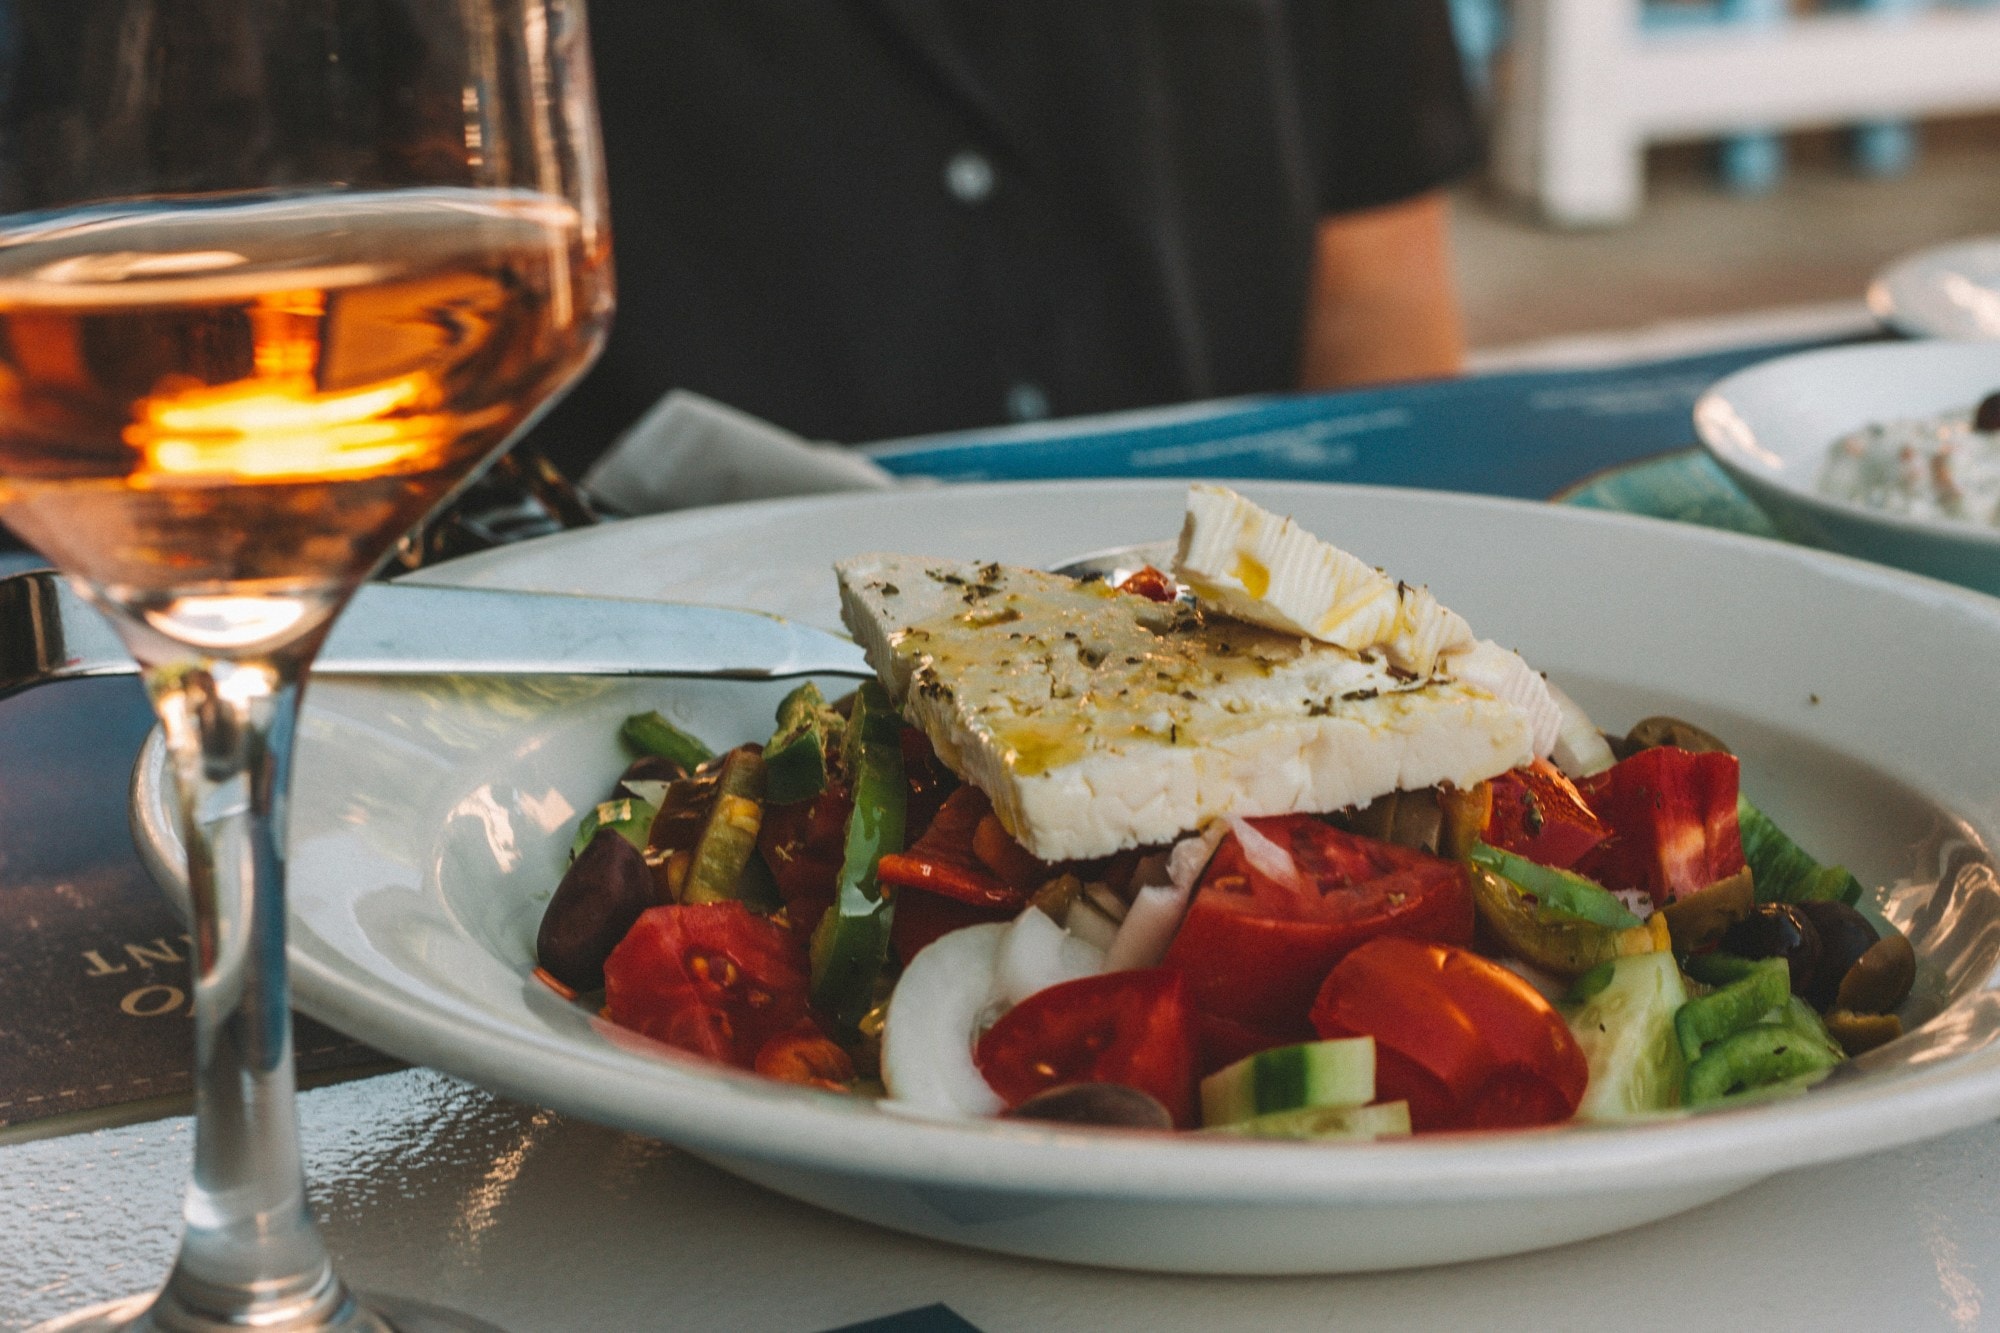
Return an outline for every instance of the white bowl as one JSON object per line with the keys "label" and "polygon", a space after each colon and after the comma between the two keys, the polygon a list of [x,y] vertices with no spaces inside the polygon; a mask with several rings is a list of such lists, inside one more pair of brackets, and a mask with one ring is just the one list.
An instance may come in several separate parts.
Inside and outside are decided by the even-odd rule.
{"label": "white bowl", "polygon": [[[518,1098],[671,1141],[765,1186],[858,1218],[937,1239],[1042,1258],[1178,1272],[1290,1273],[1392,1268],[1513,1253],[1614,1231],[1689,1208],[1774,1173],[1903,1144],[2000,1115],[2000,995],[1985,988],[2000,955],[2000,894],[1986,849],[2000,830],[2000,728],[1974,702],[2000,696],[2000,601],[1789,545],[1652,520],[1461,496],[1334,486],[1245,484],[1247,494],[1438,594],[1483,633],[1520,648],[1609,727],[1665,710],[1704,723],[1742,752],[1746,791],[1810,850],[1854,869],[1921,952],[1934,1019],[1796,1100],[1637,1124],[1325,1146],[1070,1130],[1011,1122],[932,1122],[699,1064],[606,1026],[529,979],[536,921],[562,869],[572,813],[599,799],[621,764],[612,732],[625,712],[657,706],[719,743],[769,728],[773,688],[716,682],[327,680],[312,685],[301,728],[291,818],[291,957],[300,1007],[355,1037]],[[1174,532],[1185,492],[1173,483],[1068,482],[900,491],[743,506],[637,521],[498,551],[436,570],[432,578],[498,586],[731,601],[829,626],[836,622],[832,559],[879,548],[1048,566],[1078,552]],[[141,825],[164,868],[175,860],[157,763],[136,783]]]}
{"label": "white bowl", "polygon": [[1834,441],[1873,422],[1929,417],[1970,407],[2000,388],[2000,343],[1931,342],[1869,344],[1805,352],[1755,364],[1718,382],[1697,401],[1694,417],[1697,434],[1710,454],[1789,538],[2000,594],[2000,528],[1898,515],[1820,494],[1816,487]]}

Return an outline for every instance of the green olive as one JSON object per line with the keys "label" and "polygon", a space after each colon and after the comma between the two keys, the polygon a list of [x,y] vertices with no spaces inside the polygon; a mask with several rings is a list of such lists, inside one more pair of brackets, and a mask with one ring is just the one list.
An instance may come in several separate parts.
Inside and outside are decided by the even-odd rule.
{"label": "green olive", "polygon": [[1824,1016],[1824,1022],[1829,1034],[1835,1038],[1850,1056],[1858,1055],[1902,1036],[1902,1024],[1894,1014],[1861,1014],[1835,1008]]}
{"label": "green olive", "polygon": [[1733,753],[1726,744],[1705,729],[1680,719],[1664,715],[1656,715],[1642,720],[1633,726],[1626,736],[1624,753],[1628,755],[1646,749],[1661,747],[1672,747],[1696,753],[1712,752]]}
{"label": "green olive", "polygon": [[1747,867],[1736,873],[1664,906],[1661,910],[1666,919],[1675,952],[1683,956],[1709,947],[1719,941],[1732,925],[1748,916],[1755,904],[1752,874]]}
{"label": "green olive", "polygon": [[1905,936],[1892,930],[1864,952],[1842,979],[1837,992],[1836,1008],[1863,1014],[1886,1014],[1898,1007],[1908,995],[1915,978],[1915,952]]}

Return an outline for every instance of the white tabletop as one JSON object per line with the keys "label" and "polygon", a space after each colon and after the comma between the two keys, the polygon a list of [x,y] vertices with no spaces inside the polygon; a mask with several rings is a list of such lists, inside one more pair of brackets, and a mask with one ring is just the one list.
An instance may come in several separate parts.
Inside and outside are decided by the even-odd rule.
{"label": "white tabletop", "polygon": [[[1987,1125],[1897,1152],[1779,1177],[1717,1204],[1630,1232],[1549,1252],[1440,1269],[1331,1278],[1203,1279],[1124,1274],[991,1256],[896,1235],[794,1203],[735,1180],[659,1143],[504,1100],[428,1071],[413,1070],[317,1090],[301,1098],[308,1171],[331,1248],[356,1284],[452,1305],[521,1333],[662,1328],[818,1330],[941,1302],[983,1330],[1296,1328],[1669,1329],[1726,1326],[1753,1328],[1975,1329],[1995,1320],[1985,1306],[2000,1299],[2000,1127]],[[157,1282],[170,1260],[189,1147],[189,1121],[178,1119],[0,1147],[0,1328],[19,1329],[75,1306]]]}

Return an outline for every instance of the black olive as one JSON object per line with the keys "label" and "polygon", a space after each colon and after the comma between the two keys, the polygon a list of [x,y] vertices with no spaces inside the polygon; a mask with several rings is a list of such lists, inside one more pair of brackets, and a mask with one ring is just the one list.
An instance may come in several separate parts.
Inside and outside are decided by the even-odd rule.
{"label": "black olive", "polygon": [[1822,944],[1813,922],[1794,905],[1782,903],[1758,904],[1750,914],[1730,927],[1722,938],[1720,947],[1726,952],[1748,959],[1783,958],[1788,962],[1791,992],[1802,997],[1809,995],[1814,984],[1822,953]]}
{"label": "black olive", "polygon": [[2000,431],[2000,391],[1983,398],[1975,409],[1973,423],[1975,429],[1982,432],[1991,432]]}
{"label": "black olive", "polygon": [[1173,1127],[1170,1113],[1158,1099],[1137,1088],[1107,1081],[1058,1085],[1031,1097],[1006,1113],[1008,1118],[1084,1125],[1165,1130]]}
{"label": "black olive", "polygon": [[636,781],[652,781],[669,783],[688,776],[686,769],[675,761],[664,756],[646,753],[631,762],[620,777],[618,789],[613,799],[631,795],[625,784]]}
{"label": "black olive", "polygon": [[546,910],[537,934],[537,962],[548,974],[581,993],[602,987],[605,960],[644,910],[659,903],[652,873],[636,848],[615,830],[602,828],[569,866]]}
{"label": "black olive", "polygon": [[1795,905],[1818,930],[1821,947],[1821,957],[1814,984],[1805,997],[1815,1008],[1824,1012],[1833,1006],[1841,980],[1861,957],[1878,939],[1877,929],[1863,914],[1845,904],[1832,901],[1812,901]]}

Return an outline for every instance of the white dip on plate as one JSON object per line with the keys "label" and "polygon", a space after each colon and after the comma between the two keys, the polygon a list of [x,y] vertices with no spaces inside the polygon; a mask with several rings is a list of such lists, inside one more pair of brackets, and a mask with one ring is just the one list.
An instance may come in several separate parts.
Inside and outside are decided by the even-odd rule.
{"label": "white dip on plate", "polygon": [[1833,442],[1817,488],[1826,496],[1916,518],[2000,526],[2000,433],[1973,429],[1974,409],[1969,407],[1925,419],[1908,419],[1871,424]]}

